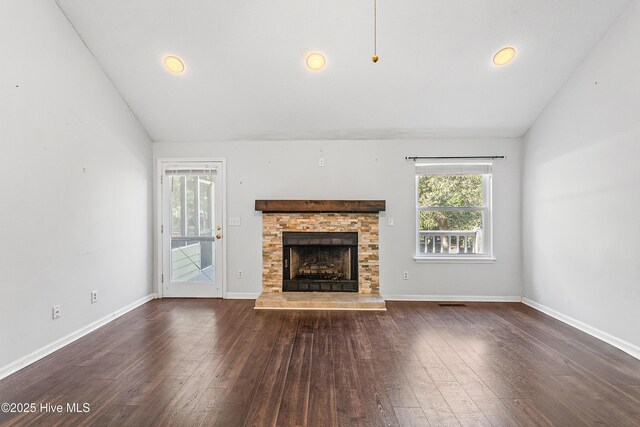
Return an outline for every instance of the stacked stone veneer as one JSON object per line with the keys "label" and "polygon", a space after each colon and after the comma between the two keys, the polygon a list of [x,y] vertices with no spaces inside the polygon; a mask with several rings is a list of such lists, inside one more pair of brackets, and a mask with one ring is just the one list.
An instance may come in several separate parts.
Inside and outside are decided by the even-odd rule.
{"label": "stacked stone veneer", "polygon": [[263,260],[263,292],[282,292],[283,270],[283,239],[282,235],[284,231],[324,232],[358,232],[358,293],[379,293],[379,215],[375,213],[262,213],[263,224],[262,228],[263,236],[262,250]]}

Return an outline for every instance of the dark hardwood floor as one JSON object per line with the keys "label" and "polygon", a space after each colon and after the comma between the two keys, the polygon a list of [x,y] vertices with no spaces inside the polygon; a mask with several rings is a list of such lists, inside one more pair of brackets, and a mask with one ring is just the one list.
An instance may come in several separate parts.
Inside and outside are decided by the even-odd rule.
{"label": "dark hardwood floor", "polygon": [[441,307],[436,303],[414,302],[388,302],[388,312],[308,311],[254,311],[253,301],[168,299],[153,301],[0,382],[0,402],[68,404],[90,403],[89,413],[50,413],[0,414],[0,425],[183,425],[258,426],[279,425],[348,426],[507,425],[640,425],[640,362],[617,349],[519,303],[468,303],[463,307]]}

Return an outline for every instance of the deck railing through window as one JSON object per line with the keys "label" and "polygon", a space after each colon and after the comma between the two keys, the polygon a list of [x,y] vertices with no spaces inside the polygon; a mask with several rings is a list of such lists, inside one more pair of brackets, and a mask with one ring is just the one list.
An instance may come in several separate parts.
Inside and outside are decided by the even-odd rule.
{"label": "deck railing through window", "polygon": [[213,270],[213,263],[215,247],[215,237],[201,236],[203,237],[172,237],[172,250],[171,254],[172,270],[172,280],[177,281],[200,281],[207,282],[214,281]]}
{"label": "deck railing through window", "polygon": [[425,254],[479,254],[483,253],[482,242],[482,229],[462,231],[464,230],[423,230],[419,231],[419,252]]}

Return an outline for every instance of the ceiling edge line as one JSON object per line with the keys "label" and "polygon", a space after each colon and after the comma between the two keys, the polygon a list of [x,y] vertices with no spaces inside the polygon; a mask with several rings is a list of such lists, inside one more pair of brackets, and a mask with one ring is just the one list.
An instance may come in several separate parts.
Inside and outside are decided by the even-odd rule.
{"label": "ceiling edge line", "polygon": [[126,106],[144,132],[150,142],[153,143],[150,133],[142,123],[140,119],[131,107],[119,89],[104,68],[75,26],[58,0],[53,0],[73,30],[92,57],[102,73],[111,84],[114,89]]}
{"label": "ceiling edge line", "polygon": [[633,0],[628,0],[626,5],[616,17],[612,20],[610,24],[573,69],[564,81],[553,94],[539,112],[523,134],[523,138],[526,139],[528,134],[544,113],[554,101],[558,95],[565,87],[581,67],[585,64],[587,60],[602,42],[605,37],[609,34],[614,26],[621,21],[622,18],[626,11],[631,8],[633,4]]}

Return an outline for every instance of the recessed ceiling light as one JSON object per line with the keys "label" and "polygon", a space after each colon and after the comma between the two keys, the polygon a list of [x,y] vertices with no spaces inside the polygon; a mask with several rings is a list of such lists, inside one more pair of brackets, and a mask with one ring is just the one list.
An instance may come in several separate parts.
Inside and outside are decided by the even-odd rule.
{"label": "recessed ceiling light", "polygon": [[314,71],[317,71],[321,69],[325,66],[326,61],[323,55],[319,53],[312,53],[307,56],[306,61],[308,68]]}
{"label": "recessed ceiling light", "polygon": [[514,57],[516,53],[515,49],[512,47],[506,47],[501,49],[494,55],[493,59],[493,63],[498,66],[504,65],[510,62]]}
{"label": "recessed ceiling light", "polygon": [[182,73],[184,70],[184,64],[180,58],[173,56],[168,56],[164,58],[164,62],[165,66],[169,71],[173,73],[178,74]]}

